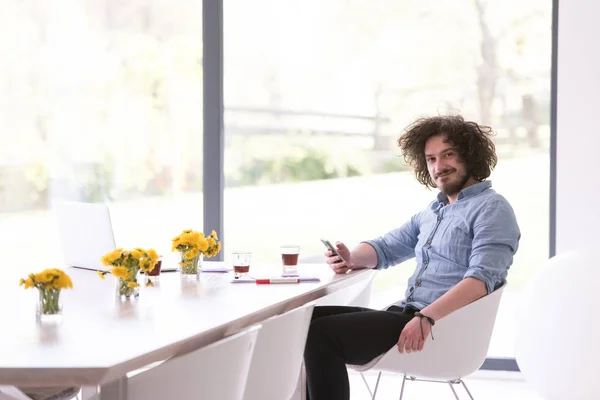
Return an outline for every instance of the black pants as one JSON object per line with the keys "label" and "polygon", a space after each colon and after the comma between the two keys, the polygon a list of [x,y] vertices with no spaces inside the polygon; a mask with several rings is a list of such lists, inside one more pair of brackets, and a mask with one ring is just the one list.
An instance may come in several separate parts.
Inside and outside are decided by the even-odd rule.
{"label": "black pants", "polygon": [[377,356],[386,352],[397,343],[401,332],[405,325],[413,318],[415,310],[393,306],[385,311],[380,311],[357,307],[334,306],[314,307],[312,319],[308,334],[304,357],[307,376],[308,392],[308,400],[350,400],[350,391],[346,364],[360,365],[367,363]]}

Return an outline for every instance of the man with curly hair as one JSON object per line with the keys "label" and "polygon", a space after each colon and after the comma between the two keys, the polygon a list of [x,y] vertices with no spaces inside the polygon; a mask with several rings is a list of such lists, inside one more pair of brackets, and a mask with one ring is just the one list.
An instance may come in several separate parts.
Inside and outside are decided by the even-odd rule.
{"label": "man with curly hair", "polygon": [[460,116],[437,116],[419,119],[407,128],[398,141],[405,160],[412,168],[418,181],[428,188],[437,188],[439,192],[436,199],[402,226],[375,239],[362,242],[351,251],[342,242],[335,243],[340,257],[326,251],[327,262],[336,273],[345,273],[349,270],[364,268],[384,269],[415,257],[417,262],[416,270],[409,279],[405,299],[384,311],[354,307],[332,306],[315,308],[306,344],[305,357],[309,399],[314,400],[350,399],[350,393],[346,364],[360,365],[368,362],[396,345],[399,352],[421,351],[431,332],[432,323],[500,287],[506,278],[520,239],[520,233],[514,212],[508,201],[491,188],[491,182],[486,180],[497,163],[491,128],[465,120]]}

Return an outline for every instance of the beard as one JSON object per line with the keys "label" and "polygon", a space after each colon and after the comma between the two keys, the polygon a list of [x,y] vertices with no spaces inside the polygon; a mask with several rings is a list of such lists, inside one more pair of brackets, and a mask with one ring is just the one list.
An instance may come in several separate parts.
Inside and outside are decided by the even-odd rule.
{"label": "beard", "polygon": [[[465,186],[469,179],[469,175],[465,172],[461,173],[455,169],[454,171],[455,176],[445,181],[438,185],[438,187],[442,193],[443,193],[447,196],[452,196],[458,194]],[[453,170],[444,170],[437,175],[442,175],[448,172],[450,172]]]}

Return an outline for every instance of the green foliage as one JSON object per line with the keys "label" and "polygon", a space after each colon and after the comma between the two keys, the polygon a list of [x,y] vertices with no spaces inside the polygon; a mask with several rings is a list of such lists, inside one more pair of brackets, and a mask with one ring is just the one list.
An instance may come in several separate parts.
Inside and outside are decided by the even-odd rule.
{"label": "green foliage", "polygon": [[322,151],[316,151],[305,147],[302,156],[293,156],[289,155],[267,158],[254,158],[241,166],[238,179],[228,176],[228,186],[238,186],[273,183],[296,182],[316,180],[331,179],[342,177],[358,176],[363,174],[357,167],[348,163],[335,167],[332,163],[329,155]]}
{"label": "green foliage", "polygon": [[396,158],[389,159],[383,162],[381,166],[381,172],[384,173],[398,172],[407,171],[411,169],[404,161],[401,157],[394,157]]}

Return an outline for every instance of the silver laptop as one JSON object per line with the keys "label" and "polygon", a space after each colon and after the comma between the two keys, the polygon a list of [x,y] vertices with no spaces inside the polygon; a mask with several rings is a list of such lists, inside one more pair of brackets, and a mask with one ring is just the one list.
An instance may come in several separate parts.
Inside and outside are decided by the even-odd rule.
{"label": "silver laptop", "polygon": [[101,257],[116,248],[109,210],[107,204],[97,204],[74,202],[61,202],[55,204],[54,209],[57,220],[64,262],[66,266],[86,269],[107,271],[109,269],[101,264]]}

